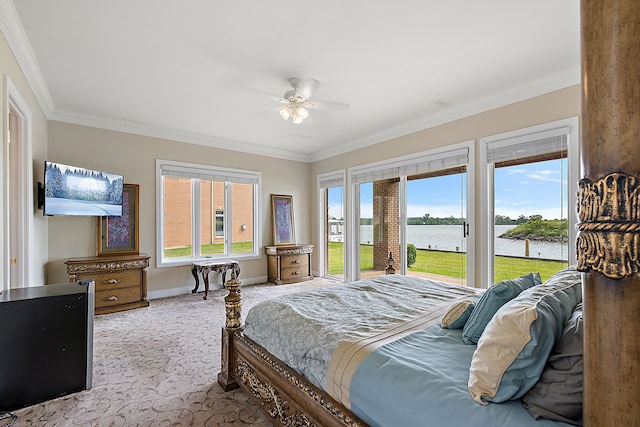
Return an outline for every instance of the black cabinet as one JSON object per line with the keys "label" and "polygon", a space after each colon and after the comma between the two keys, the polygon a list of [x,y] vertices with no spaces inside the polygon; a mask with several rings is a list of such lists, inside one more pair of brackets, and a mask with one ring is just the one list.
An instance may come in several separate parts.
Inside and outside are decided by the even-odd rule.
{"label": "black cabinet", "polygon": [[0,411],[9,411],[28,406],[75,392],[91,388],[93,364],[93,339],[94,281],[81,283],[50,285],[10,290],[0,295],[0,341],[2,345],[2,354],[0,358]]}

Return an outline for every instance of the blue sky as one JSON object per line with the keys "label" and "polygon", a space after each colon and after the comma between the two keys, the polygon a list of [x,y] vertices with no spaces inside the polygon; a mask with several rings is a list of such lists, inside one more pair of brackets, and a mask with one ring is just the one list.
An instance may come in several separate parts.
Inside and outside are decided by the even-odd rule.
{"label": "blue sky", "polygon": [[[567,218],[567,159],[548,161],[495,169],[495,214],[508,216],[514,219],[521,215],[529,216],[536,214],[541,215],[546,219],[554,219]],[[434,217],[463,217],[464,208],[461,203],[465,183],[462,175],[458,174],[407,182],[407,204],[409,217],[420,217],[427,213]],[[372,216],[372,183],[361,184],[361,217],[367,218]],[[339,191],[329,190],[329,214],[339,218],[339,207],[342,202]]]}

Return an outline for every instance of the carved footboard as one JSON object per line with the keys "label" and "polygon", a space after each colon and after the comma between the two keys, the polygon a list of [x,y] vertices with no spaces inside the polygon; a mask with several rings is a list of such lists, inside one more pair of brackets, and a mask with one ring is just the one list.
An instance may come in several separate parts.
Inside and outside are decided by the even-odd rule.
{"label": "carved footboard", "polygon": [[240,283],[232,272],[232,278],[224,284],[229,293],[225,298],[226,320],[222,333],[221,371],[218,376],[218,381],[225,391],[241,387],[255,400],[276,425],[287,426],[367,426],[364,422],[355,416],[342,405],[302,377],[263,348],[242,334],[241,321],[241,308]]}

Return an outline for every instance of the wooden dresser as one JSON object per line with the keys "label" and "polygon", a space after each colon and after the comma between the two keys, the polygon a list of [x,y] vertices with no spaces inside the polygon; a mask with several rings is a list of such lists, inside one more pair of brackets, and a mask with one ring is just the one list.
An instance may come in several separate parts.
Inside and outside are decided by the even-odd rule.
{"label": "wooden dresser", "polygon": [[95,314],[103,314],[148,306],[147,293],[147,273],[146,269],[149,265],[149,256],[145,254],[137,255],[116,255],[69,259],[65,263],[67,267],[67,273],[71,282],[91,279],[95,281]]}
{"label": "wooden dresser", "polygon": [[311,256],[314,246],[312,245],[293,245],[291,246],[269,246],[265,247],[265,251],[268,257],[268,281],[277,285],[293,283],[314,279],[311,272]]}

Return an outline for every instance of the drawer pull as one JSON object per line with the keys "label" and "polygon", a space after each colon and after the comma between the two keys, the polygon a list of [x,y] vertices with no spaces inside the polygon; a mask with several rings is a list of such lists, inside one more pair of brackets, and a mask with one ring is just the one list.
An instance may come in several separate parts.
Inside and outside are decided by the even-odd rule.
{"label": "drawer pull", "polygon": [[113,284],[119,284],[121,280],[112,278],[113,279],[106,280],[102,282],[102,283],[106,285]]}
{"label": "drawer pull", "polygon": [[296,259],[292,261],[292,264],[298,264],[300,261],[297,259]]}
{"label": "drawer pull", "polygon": [[120,299],[117,296],[113,295],[114,296],[105,297],[104,300],[107,301],[117,301]]}
{"label": "drawer pull", "polygon": [[300,274],[299,271],[296,271],[292,272],[292,275],[296,275]]}

